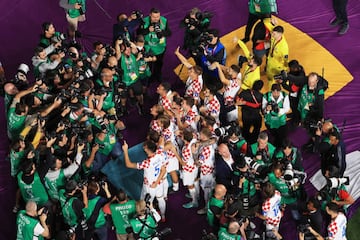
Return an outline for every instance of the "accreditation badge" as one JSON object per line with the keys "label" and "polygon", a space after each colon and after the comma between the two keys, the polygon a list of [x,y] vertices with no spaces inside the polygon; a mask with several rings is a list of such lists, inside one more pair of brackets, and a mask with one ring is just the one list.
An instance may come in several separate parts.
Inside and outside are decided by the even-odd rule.
{"label": "accreditation badge", "polygon": [[114,136],[113,134],[109,136],[109,140],[110,144],[115,144],[116,143],[116,139],[115,134]]}

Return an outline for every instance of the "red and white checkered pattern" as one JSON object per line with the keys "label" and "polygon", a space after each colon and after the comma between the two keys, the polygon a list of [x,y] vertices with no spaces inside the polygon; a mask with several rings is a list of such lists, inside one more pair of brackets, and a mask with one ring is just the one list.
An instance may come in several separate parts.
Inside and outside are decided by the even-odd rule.
{"label": "red and white checkered pattern", "polygon": [[199,98],[201,90],[202,90],[203,84],[203,80],[201,76],[198,77],[200,78],[193,80],[190,78],[187,79],[186,86],[185,96],[193,97],[195,100]]}
{"label": "red and white checkered pattern", "polygon": [[346,216],[342,213],[340,212],[335,219],[332,220],[327,229],[328,233],[328,239],[333,240],[346,240],[346,227],[347,221]]}
{"label": "red and white checkered pattern", "polygon": [[228,85],[225,89],[224,95],[224,99],[225,105],[233,105],[234,103],[234,98],[236,97],[238,90],[239,92],[240,86],[235,78],[230,80],[230,85]]}
{"label": "red and white checkered pattern", "polygon": [[211,145],[207,145],[209,146],[206,146],[201,149],[201,153],[199,155],[199,161],[201,165],[200,169],[202,174],[204,175],[211,174],[214,172],[214,168],[215,154],[213,147]]}
{"label": "red and white checkered pattern", "polygon": [[139,163],[137,163],[137,169],[144,170],[144,180],[143,184],[146,185],[150,185],[157,180],[163,166],[166,166],[166,158],[164,154],[162,149],[158,149],[155,154],[149,157],[143,161]]}
{"label": "red and white checkered pattern", "polygon": [[[270,225],[274,227],[278,227],[279,226],[282,215],[282,213],[280,210],[280,206],[281,196],[279,191],[275,191],[275,195],[272,197],[265,200],[262,206],[263,214],[266,218],[266,225]],[[267,226],[267,228],[272,228]]]}
{"label": "red and white checkered pattern", "polygon": [[152,120],[150,124],[150,128],[155,131],[159,133],[160,135],[161,131],[161,128],[156,120]]}
{"label": "red and white checkered pattern", "polygon": [[194,163],[193,154],[192,156],[191,148],[192,144],[196,142],[197,141],[193,139],[189,144],[187,144],[183,147],[182,154],[182,159],[186,164],[187,165],[183,166],[183,170],[188,172],[192,172],[194,171],[196,167]]}
{"label": "red and white checkered pattern", "polygon": [[166,110],[169,110],[170,112],[171,108],[171,100],[166,97],[168,96],[163,96],[165,97],[160,97],[159,100],[158,104],[162,106],[164,106],[162,107]]}

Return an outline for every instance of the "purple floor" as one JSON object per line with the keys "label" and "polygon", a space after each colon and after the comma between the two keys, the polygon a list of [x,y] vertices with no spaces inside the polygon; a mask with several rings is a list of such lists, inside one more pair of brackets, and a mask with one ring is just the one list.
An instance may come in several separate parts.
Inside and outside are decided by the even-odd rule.
{"label": "purple floor", "polygon": [[[279,16],[316,40],[341,61],[354,77],[353,81],[327,100],[325,110],[326,116],[332,118],[339,126],[346,118],[346,129],[343,133],[348,153],[359,149],[360,135],[360,43],[358,39],[360,35],[360,2],[356,0],[349,0],[348,9],[350,28],[346,35],[339,37],[336,32],[328,27],[328,22],[333,16],[330,0],[311,1],[302,0],[298,1],[279,1]],[[136,8],[147,13],[151,7],[159,7],[163,16],[168,18],[173,34],[169,39],[164,71],[165,78],[174,83],[177,88],[181,87],[176,76],[171,70],[179,63],[172,54],[177,46],[182,44],[183,36],[183,30],[178,27],[180,22],[187,11],[196,6],[203,10],[214,12],[212,26],[220,29],[221,35],[226,34],[239,27],[246,24],[247,12],[247,1],[218,1],[214,0],[172,1],[160,0],[156,1],[132,1],[128,0],[118,1],[102,0],[104,1],[88,0],[87,21],[79,26],[84,36],[81,40],[87,51],[91,52],[91,43],[97,40],[110,43],[112,36],[112,25],[116,19],[116,15],[122,12],[129,13]],[[1,32],[0,43],[1,48],[0,59],[6,71],[7,78],[11,78],[14,74],[17,66],[23,62],[31,65],[30,61],[34,49],[38,42],[41,29],[41,23],[45,21],[53,21],[58,31],[66,31],[65,12],[58,6],[57,1],[29,0],[23,1],[17,0],[10,3],[6,1],[0,1],[0,9],[3,9],[0,19]],[[15,216],[11,212],[15,197],[15,185],[9,174],[10,166],[4,157],[8,148],[4,115],[0,114],[0,120],[2,127],[0,131],[2,138],[0,149],[0,205],[2,210],[0,239],[14,239],[16,230],[15,223]],[[167,225],[172,227],[175,232],[170,239],[182,238],[187,240],[199,239],[201,229],[206,226],[204,217],[198,217],[194,210],[185,210],[180,207],[185,200],[183,191],[169,197]],[[126,119],[127,129],[125,136],[132,146],[143,139],[148,125],[144,123],[146,119]],[[285,218],[282,222],[281,232],[286,239],[296,239],[293,222]],[[304,155],[304,164],[309,177],[320,167],[316,157]],[[301,139],[295,143],[299,146],[306,141],[305,133],[299,129],[292,133],[293,139]],[[4,112],[4,106],[0,103],[0,113]],[[306,184],[307,190],[312,191],[312,186]],[[96,3],[100,3],[105,13]]]}

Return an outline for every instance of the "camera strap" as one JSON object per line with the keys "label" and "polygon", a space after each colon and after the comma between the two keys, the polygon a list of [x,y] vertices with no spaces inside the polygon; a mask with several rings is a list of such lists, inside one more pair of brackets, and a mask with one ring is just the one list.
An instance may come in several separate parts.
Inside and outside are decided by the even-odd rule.
{"label": "camera strap", "polygon": [[[145,226],[151,229],[156,229],[156,227],[153,227],[147,224],[146,221],[147,217],[149,216],[153,218],[154,217],[150,214],[146,213],[145,218],[143,219],[139,218],[139,216],[137,216],[137,218],[142,224],[142,226],[137,234],[140,236],[145,227]],[[152,237],[151,235],[150,237]]]}

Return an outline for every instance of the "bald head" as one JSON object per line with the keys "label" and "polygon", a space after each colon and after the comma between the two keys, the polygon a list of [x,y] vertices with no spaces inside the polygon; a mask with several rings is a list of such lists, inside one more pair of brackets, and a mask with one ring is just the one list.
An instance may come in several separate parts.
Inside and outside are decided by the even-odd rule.
{"label": "bald head", "polygon": [[333,125],[332,122],[325,122],[322,127],[322,131],[327,134],[331,132],[330,131],[333,129]]}
{"label": "bald head", "polygon": [[218,148],[218,152],[222,157],[228,159],[226,158],[230,158],[231,155],[228,147],[226,144],[223,143],[219,145]]}
{"label": "bald head", "polygon": [[36,216],[37,212],[37,204],[33,201],[28,201],[26,204],[25,210],[26,208],[26,213],[27,213],[32,216]]}
{"label": "bald head", "polygon": [[215,198],[221,199],[225,196],[227,191],[226,187],[222,184],[217,184],[215,187],[215,192],[214,194]]}
{"label": "bald head", "polygon": [[240,226],[238,222],[234,221],[232,223],[231,221],[228,227],[228,232],[231,234],[237,234],[240,229]]}

